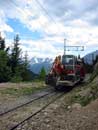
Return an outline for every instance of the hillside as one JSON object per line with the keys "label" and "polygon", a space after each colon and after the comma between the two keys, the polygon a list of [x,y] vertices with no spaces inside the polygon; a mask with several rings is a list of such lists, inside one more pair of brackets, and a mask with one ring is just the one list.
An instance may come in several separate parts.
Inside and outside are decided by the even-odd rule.
{"label": "hillside", "polygon": [[90,64],[94,63],[93,62],[94,59],[95,61],[95,59],[98,54],[98,50],[95,51],[88,54],[83,57],[84,58],[84,62]]}

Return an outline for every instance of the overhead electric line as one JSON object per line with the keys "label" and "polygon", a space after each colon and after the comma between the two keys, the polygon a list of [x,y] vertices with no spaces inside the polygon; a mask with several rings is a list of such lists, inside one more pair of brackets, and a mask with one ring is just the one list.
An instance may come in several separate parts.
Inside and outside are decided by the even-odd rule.
{"label": "overhead electric line", "polygon": [[[16,6],[18,12],[23,13],[25,16],[26,13],[24,9],[22,10],[19,8],[15,1],[12,0],[12,4],[15,6]],[[32,14],[30,17],[33,18]]]}
{"label": "overhead electric line", "polygon": [[[42,9],[45,13],[55,25],[57,25],[58,31],[58,33],[60,29],[53,17],[52,17],[44,7],[39,1],[40,0],[35,0],[35,1]],[[15,5],[17,7],[18,11],[23,13],[25,16],[26,11],[25,13],[25,10],[21,10],[18,6],[15,1],[12,0],[13,5]],[[46,26],[42,25],[44,24],[40,22],[39,24],[40,24],[44,27]],[[34,18],[32,15],[29,17]],[[44,33],[45,31],[47,35],[47,33],[44,28]],[[48,29],[47,28],[47,30],[48,30]]]}
{"label": "overhead electric line", "polygon": [[48,14],[48,16],[52,21],[53,22],[57,25],[57,24],[54,19],[48,12],[44,6],[38,1],[40,0],[36,0],[36,4],[37,2],[38,4],[46,14],[47,16]]}

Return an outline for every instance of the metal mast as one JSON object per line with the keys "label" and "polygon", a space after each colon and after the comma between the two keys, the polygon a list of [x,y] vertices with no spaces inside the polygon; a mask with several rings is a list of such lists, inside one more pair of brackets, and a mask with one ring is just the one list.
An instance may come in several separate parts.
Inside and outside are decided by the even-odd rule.
{"label": "metal mast", "polygon": [[[66,51],[84,51],[84,46],[66,46],[66,39],[64,39],[64,55],[66,55]],[[72,48],[74,49],[71,49]]]}
{"label": "metal mast", "polygon": [[64,55],[66,55],[66,39],[64,39]]}

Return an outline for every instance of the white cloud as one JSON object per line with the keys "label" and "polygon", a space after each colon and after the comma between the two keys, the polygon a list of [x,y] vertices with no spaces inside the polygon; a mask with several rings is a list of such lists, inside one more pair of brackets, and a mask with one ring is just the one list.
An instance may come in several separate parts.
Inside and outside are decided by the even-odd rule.
{"label": "white cloud", "polygon": [[6,25],[6,17],[3,10],[0,9],[0,31],[3,32],[3,36],[4,35],[4,31],[9,32],[13,32],[12,26],[11,28],[7,23]]}
{"label": "white cloud", "polygon": [[40,57],[42,56],[45,57],[53,57],[57,51],[56,49],[55,51],[55,47],[52,43],[51,45],[49,41],[42,42],[44,41],[42,40],[43,41],[39,40],[35,41],[31,40],[21,40],[20,43],[21,43],[20,47],[21,47],[23,52],[27,51],[29,55],[30,59],[32,56],[36,56],[36,55]]}
{"label": "white cloud", "polygon": [[[6,21],[9,17],[11,19],[16,19],[20,21],[26,27],[33,32],[37,30],[43,37],[44,38],[36,41],[33,40],[25,41],[22,40],[23,44],[21,46],[25,52],[25,50],[29,51],[29,53],[31,57],[32,55],[47,56],[44,54],[50,55],[52,56],[62,52],[63,50],[63,43],[64,38],[68,39],[67,42],[68,45],[84,45],[88,47],[90,47],[94,45],[98,46],[98,28],[97,24],[98,20],[97,17],[97,13],[98,7],[96,6],[98,2],[97,0],[86,0],[88,1],[82,0],[78,1],[74,0],[67,1],[63,0],[60,1],[54,0],[45,1],[47,0],[41,0],[39,1],[43,7],[44,9],[35,1],[37,0],[23,0],[25,1],[15,0],[17,1],[12,0],[10,1],[8,0],[9,3],[2,1],[0,5],[0,30],[3,31],[12,32],[15,30],[7,24]],[[50,13],[47,16],[47,12]],[[95,25],[93,27],[92,23],[93,24]],[[33,51],[31,53],[30,50],[31,50]]]}

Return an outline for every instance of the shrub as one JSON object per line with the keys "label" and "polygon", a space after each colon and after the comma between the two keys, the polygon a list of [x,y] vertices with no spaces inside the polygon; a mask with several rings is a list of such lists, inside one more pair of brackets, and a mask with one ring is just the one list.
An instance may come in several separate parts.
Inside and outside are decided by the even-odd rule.
{"label": "shrub", "polygon": [[11,82],[16,83],[21,82],[22,81],[22,77],[18,76],[14,75],[16,76],[14,76],[11,78]]}

